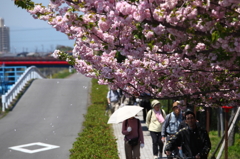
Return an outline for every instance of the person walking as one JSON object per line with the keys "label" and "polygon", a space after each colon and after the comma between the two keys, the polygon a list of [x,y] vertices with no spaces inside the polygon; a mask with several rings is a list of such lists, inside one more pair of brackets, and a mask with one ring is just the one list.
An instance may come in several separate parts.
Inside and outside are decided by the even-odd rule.
{"label": "person walking", "polygon": [[[167,141],[167,143],[169,139],[174,135],[175,135],[178,130],[178,128],[180,124],[182,121],[182,117],[181,112],[179,106],[178,108],[179,102],[177,101],[173,103],[172,112],[166,116],[164,124],[162,126],[162,132],[161,130],[162,140],[163,142]],[[178,149],[177,147],[173,152],[173,155],[178,155],[179,150]]]}
{"label": "person walking", "polygon": [[127,97],[123,94],[121,97],[120,102],[121,100],[120,104],[121,102],[121,106],[128,105],[134,105],[136,101],[136,98],[133,96]]}
{"label": "person walking", "polygon": [[165,151],[167,155],[171,155],[171,152],[175,149],[180,146],[182,147],[183,157],[184,158],[185,158],[206,159],[211,148],[211,143],[207,131],[198,125],[196,119],[195,114],[191,111],[187,111],[185,114],[186,124],[187,122],[187,127],[185,127],[179,130],[174,136],[170,138],[166,145],[165,150]]}
{"label": "person walking", "polygon": [[[178,128],[178,131],[183,128],[187,127],[187,124],[185,116],[186,112],[188,112],[192,110],[188,108],[186,110],[182,111],[182,115],[183,119]],[[179,151],[179,156],[183,158],[184,158],[182,150],[182,147],[178,147]],[[199,122],[197,119],[196,122],[197,126],[199,126]]]}
{"label": "person walking", "polygon": [[147,114],[149,111],[150,110],[152,109],[151,104],[151,102],[149,98],[146,97],[150,96],[146,93],[143,93],[140,97],[139,101],[139,105],[144,108],[143,109],[142,111],[143,113],[143,121],[146,122],[146,118]]}
{"label": "person walking", "polygon": [[[188,126],[187,125],[187,124],[185,116],[186,112],[190,112],[188,111],[192,112],[192,110],[188,108],[184,111],[182,111],[182,117],[183,117],[182,121],[179,126],[178,129],[178,131],[183,128]],[[198,126],[200,126],[200,124],[198,120],[196,120],[197,127]]]}
{"label": "person walking", "polygon": [[111,113],[112,113],[118,109],[119,107],[120,97],[120,93],[115,89],[110,89],[107,94],[107,99],[109,107],[111,111]]}
{"label": "person walking", "polygon": [[144,140],[143,133],[141,125],[140,120],[134,117],[132,117],[128,119],[124,121],[123,120],[122,127],[122,134],[125,135],[124,141],[124,145],[125,151],[126,159],[140,159],[140,147],[143,148],[144,146]]}
{"label": "person walking", "polygon": [[162,158],[163,147],[163,143],[161,139],[161,134],[162,126],[164,122],[166,115],[165,111],[162,109],[161,108],[161,103],[157,100],[153,100],[151,103],[152,109],[148,111],[146,118],[146,124],[150,133],[152,140],[152,147],[154,158],[154,159],[158,159],[158,157]]}

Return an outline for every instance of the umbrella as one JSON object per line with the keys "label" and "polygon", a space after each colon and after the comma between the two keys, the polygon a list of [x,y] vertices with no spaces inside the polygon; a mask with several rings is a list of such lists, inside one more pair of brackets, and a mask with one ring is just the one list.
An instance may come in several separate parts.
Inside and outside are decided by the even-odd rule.
{"label": "umbrella", "polygon": [[108,121],[108,124],[115,123],[119,123],[129,118],[133,117],[143,109],[143,107],[137,106],[127,105],[129,106],[124,106],[116,110],[110,117]]}

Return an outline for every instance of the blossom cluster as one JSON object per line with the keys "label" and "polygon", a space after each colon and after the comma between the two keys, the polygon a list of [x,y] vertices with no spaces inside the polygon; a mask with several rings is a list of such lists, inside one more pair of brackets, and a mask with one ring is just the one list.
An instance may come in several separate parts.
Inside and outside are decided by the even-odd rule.
{"label": "blossom cluster", "polygon": [[[45,20],[57,30],[63,32],[71,39],[76,40],[72,55],[76,58],[75,64],[75,68],[81,73],[89,77],[98,79],[99,84],[109,85],[113,88],[119,88],[129,94],[140,95],[147,92],[151,97],[160,99],[171,98],[180,98],[187,97],[191,99],[203,99],[207,105],[213,105],[220,102],[237,105],[240,95],[239,91],[240,80],[239,76],[240,72],[240,8],[238,0],[153,0],[124,0],[120,1],[114,0],[51,0],[47,7],[39,4],[28,12],[36,18]],[[58,50],[53,54],[58,57]]]}

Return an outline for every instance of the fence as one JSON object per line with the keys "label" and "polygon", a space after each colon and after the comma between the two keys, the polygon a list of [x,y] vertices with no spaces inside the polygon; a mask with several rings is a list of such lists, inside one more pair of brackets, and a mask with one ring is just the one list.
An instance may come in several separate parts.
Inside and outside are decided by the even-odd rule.
{"label": "fence", "polygon": [[18,94],[24,87],[29,80],[34,79],[40,79],[45,78],[42,74],[35,66],[31,66],[21,75],[16,82],[6,94],[2,95],[2,112],[5,112],[5,109],[9,109],[8,108],[11,103],[16,97]]}
{"label": "fence", "polygon": [[0,93],[1,95],[6,93],[11,87],[25,71],[28,68],[25,66],[4,66],[4,65],[0,67],[0,79],[1,77],[0,81],[1,85],[0,86]]}

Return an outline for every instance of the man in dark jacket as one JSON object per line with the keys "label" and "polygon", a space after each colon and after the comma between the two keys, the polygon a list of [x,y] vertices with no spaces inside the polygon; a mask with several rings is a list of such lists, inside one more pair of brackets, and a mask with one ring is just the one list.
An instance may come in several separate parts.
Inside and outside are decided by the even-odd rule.
{"label": "man in dark jacket", "polygon": [[185,116],[186,122],[188,126],[178,131],[168,142],[165,148],[165,151],[168,156],[171,155],[171,151],[172,151],[177,147],[182,146],[182,149],[184,157],[190,157],[198,159],[207,159],[208,154],[211,148],[211,143],[208,134],[206,130],[202,128],[197,126],[196,121],[195,115],[193,112],[189,111],[185,113]]}

